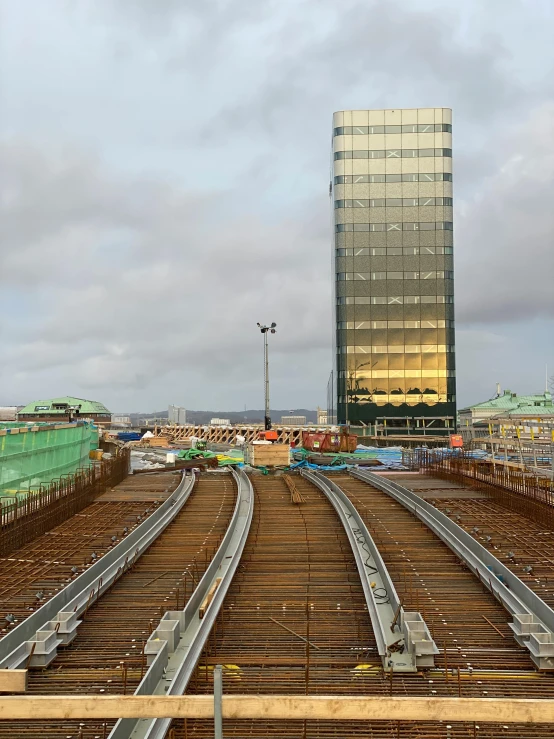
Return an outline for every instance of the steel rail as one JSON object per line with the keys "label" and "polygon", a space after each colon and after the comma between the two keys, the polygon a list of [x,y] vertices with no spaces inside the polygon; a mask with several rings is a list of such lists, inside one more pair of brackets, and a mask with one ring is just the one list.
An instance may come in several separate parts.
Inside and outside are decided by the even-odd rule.
{"label": "steel rail", "polygon": [[47,667],[56,656],[58,647],[70,644],[76,636],[78,626],[82,621],[78,619],[129,569],[180,512],[191,494],[196,479],[194,474],[188,475],[184,473],[178,487],[157,510],[120,542],[35,612],[0,640],[0,669],[17,669],[24,665],[31,667]]}
{"label": "steel rail", "polygon": [[535,664],[540,670],[554,671],[554,611],[516,575],[473,537],[443,513],[412,491],[391,480],[375,474],[357,469],[350,472],[353,476],[381,490],[408,509],[440,538],[469,568],[513,617],[513,623],[509,624],[518,643],[528,649]]}
{"label": "steel rail", "polygon": [[[183,611],[169,611],[165,613],[158,626],[147,641],[145,649],[149,662],[149,668],[134,695],[183,695],[207,641],[241,558],[252,520],[254,505],[254,491],[251,483],[245,472],[232,469],[238,488],[237,501],[231,521],[219,549]],[[134,719],[119,719],[109,736],[109,739],[163,739],[171,724],[171,719],[138,720]]]}
{"label": "steel rail", "polygon": [[385,670],[395,672],[416,672],[420,667],[434,667],[434,655],[439,652],[420,613],[416,612],[405,612],[389,573],[376,545],[354,504],[337,484],[319,472],[302,470],[301,475],[318,487],[328,499],[336,511],[348,537],[354,555],[375,637],[379,654]]}

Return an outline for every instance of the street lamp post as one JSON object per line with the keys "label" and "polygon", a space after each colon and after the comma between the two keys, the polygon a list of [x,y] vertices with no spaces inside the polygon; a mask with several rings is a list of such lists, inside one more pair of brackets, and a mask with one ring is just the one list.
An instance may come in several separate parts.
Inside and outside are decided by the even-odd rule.
{"label": "street lamp post", "polygon": [[265,412],[264,425],[266,431],[271,429],[270,407],[269,390],[269,373],[268,350],[268,333],[276,334],[276,323],[272,322],[270,326],[266,326],[259,323],[257,325],[264,337],[264,384],[265,406]]}

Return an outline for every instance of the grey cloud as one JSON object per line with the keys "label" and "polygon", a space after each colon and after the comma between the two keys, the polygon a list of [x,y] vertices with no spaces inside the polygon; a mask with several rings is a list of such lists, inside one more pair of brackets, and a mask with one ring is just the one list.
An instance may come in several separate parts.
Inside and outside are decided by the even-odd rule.
{"label": "grey cloud", "polygon": [[[507,66],[511,53],[500,37],[489,32],[468,39],[459,37],[460,11],[446,7],[438,14],[435,9],[423,10],[402,2],[361,2],[354,0],[342,4],[334,22],[325,34],[314,32],[309,25],[302,26],[302,32],[292,33],[287,25],[274,35],[270,54],[266,53],[263,84],[243,100],[221,112],[215,121],[232,131],[244,127],[264,125],[267,130],[273,132],[286,121],[292,126],[320,115],[327,118],[334,107],[333,100],[354,98],[361,102],[357,107],[408,107],[400,102],[404,98],[413,99],[413,87],[417,85],[417,105],[438,105],[464,107],[466,116],[483,118],[497,115],[500,109],[514,106],[514,94],[521,100],[526,94]],[[300,25],[304,20],[301,14],[296,22]],[[290,17],[294,29],[295,19]]]}
{"label": "grey cloud", "polygon": [[[276,320],[280,328],[272,343],[272,391],[279,406],[323,403],[331,356],[332,267],[328,185],[331,112],[344,107],[450,105],[454,108],[456,282],[462,395],[484,387],[466,367],[489,361],[492,336],[503,336],[495,345],[519,382],[532,358],[542,357],[546,330],[522,338],[522,319],[546,326],[552,314],[552,137],[551,13],[519,0],[461,3],[448,0],[343,0],[283,0],[196,2],[169,0],[101,0],[82,3],[28,1],[40,20],[30,25],[27,6],[0,0],[5,23],[0,62],[7,72],[0,82],[0,170],[0,272],[4,363],[0,368],[1,402],[72,393],[94,395],[117,408],[162,407],[167,402],[225,408],[260,402],[261,347],[256,320]],[[19,290],[24,300],[7,300]]]}
{"label": "grey cloud", "polygon": [[[203,195],[193,192],[177,192],[169,183],[153,179],[125,177],[104,173],[98,158],[73,150],[62,151],[48,156],[33,145],[27,145],[17,140],[8,140],[0,144],[0,167],[2,174],[0,185],[1,240],[4,246],[0,255],[0,281],[10,284],[26,284],[31,278],[66,277],[81,278],[102,269],[96,258],[112,261],[120,251],[124,256],[129,249],[137,251],[146,240],[153,223],[168,230],[177,223],[190,222],[194,228],[194,218],[206,210],[217,198],[217,193]],[[156,247],[160,253],[166,248],[166,239],[157,241]]]}
{"label": "grey cloud", "polygon": [[527,320],[537,317],[554,318],[554,292],[553,288],[554,266],[554,212],[552,208],[552,195],[554,191],[554,102],[536,110],[518,127],[496,140],[503,157],[498,169],[485,180],[468,201],[461,202],[456,227],[458,318],[464,322],[493,324]]}
{"label": "grey cloud", "polygon": [[[328,352],[330,319],[329,260],[313,264],[312,255],[330,247],[311,235],[304,222],[292,220],[267,228],[257,218],[241,215],[223,224],[213,218],[218,199],[209,196],[196,208],[187,191],[148,184],[148,190],[156,196],[144,203],[136,221],[129,218],[128,192],[141,192],[128,178],[113,177],[96,162],[82,159],[35,157],[36,179],[28,163],[33,158],[22,144],[17,149],[25,172],[36,185],[26,200],[25,190],[4,203],[6,221],[20,218],[22,212],[32,221],[39,220],[46,206],[49,212],[49,239],[31,233],[12,251],[22,257],[16,260],[7,241],[5,277],[10,281],[28,279],[31,270],[40,288],[49,292],[48,309],[20,336],[20,344],[11,351],[2,369],[8,387],[13,370],[38,373],[71,367],[75,381],[85,387],[105,389],[126,386],[137,391],[149,388],[180,367],[195,383],[237,381],[252,370],[258,354],[256,320],[277,320],[280,329],[274,355],[292,354],[300,365],[315,352]],[[104,250],[101,244],[130,225],[123,258]],[[64,174],[77,168],[86,187],[75,188]],[[40,178],[49,184],[45,207],[37,182]],[[322,387],[330,366],[330,357],[319,373]],[[9,170],[17,169],[17,156],[12,152]],[[309,220],[313,206],[307,206]],[[73,271],[72,258],[79,266]]]}

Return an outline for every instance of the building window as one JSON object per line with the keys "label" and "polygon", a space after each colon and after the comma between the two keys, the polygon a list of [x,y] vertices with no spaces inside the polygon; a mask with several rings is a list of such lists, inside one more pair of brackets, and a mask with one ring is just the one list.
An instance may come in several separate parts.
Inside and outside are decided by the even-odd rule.
{"label": "building window", "polygon": [[[377,271],[375,272],[350,272],[352,273],[341,272],[337,273],[336,281],[343,281],[390,280],[425,280],[448,279],[453,279],[453,271],[406,271],[402,272],[398,271]],[[428,296],[421,296],[422,302],[427,302],[423,298]],[[394,302],[401,301],[395,297]],[[434,298],[432,302],[438,302]]]}
{"label": "building window", "polygon": [[431,149],[402,149],[380,150],[346,150],[334,152],[334,160],[353,159],[370,159],[393,158],[408,158],[431,157],[452,157],[452,150],[449,148],[435,148]]}
{"label": "building window", "polygon": [[453,296],[433,295],[414,296],[406,295],[404,296],[395,296],[351,297],[337,297],[337,305],[384,305],[413,304],[453,304]]}
{"label": "building window", "polygon": [[335,209],[344,208],[392,207],[442,206],[453,206],[452,198],[436,197],[426,197],[424,198],[389,198],[367,199],[343,199],[335,201]]}
{"label": "building window", "polygon": [[[455,349],[454,345],[439,345],[435,344],[427,345],[414,344],[386,345],[342,345],[338,351],[341,354],[360,354],[364,355],[373,354],[426,354],[449,353],[454,353]],[[376,376],[382,370],[378,370],[374,372]]]}
{"label": "building window", "polygon": [[338,247],[336,250],[336,257],[342,257],[373,256],[391,256],[446,255],[453,255],[453,247],[449,246],[427,246],[425,247],[372,247],[348,248]]}
{"label": "building window", "polygon": [[334,128],[334,136],[347,135],[365,135],[391,133],[397,134],[400,133],[417,133],[452,132],[452,124],[440,123],[438,124],[412,124],[379,126],[344,126]]}
{"label": "building window", "polygon": [[441,172],[439,173],[414,173],[392,174],[372,174],[350,175],[338,175],[334,177],[334,184],[380,183],[405,182],[452,181],[452,174],[447,172]]}
{"label": "building window", "polygon": [[396,231],[402,230],[407,231],[452,230],[453,226],[452,222],[413,222],[391,223],[342,223],[334,225],[336,233],[345,232],[373,232]]}

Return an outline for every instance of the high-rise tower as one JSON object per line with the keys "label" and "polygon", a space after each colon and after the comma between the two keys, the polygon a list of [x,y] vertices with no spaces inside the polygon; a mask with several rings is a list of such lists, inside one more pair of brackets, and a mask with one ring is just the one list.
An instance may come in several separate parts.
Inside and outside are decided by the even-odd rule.
{"label": "high-rise tower", "polygon": [[389,428],[452,428],[455,424],[455,387],[452,182],[452,140],[451,109],[440,108],[425,109],[340,111],[333,115],[332,203],[334,214],[337,415],[339,423],[383,424]]}

